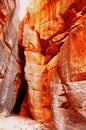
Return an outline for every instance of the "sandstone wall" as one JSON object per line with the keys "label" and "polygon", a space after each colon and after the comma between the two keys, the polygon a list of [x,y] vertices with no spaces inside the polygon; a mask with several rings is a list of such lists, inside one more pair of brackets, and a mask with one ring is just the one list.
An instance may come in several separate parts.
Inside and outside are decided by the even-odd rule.
{"label": "sandstone wall", "polygon": [[[34,119],[44,122],[48,122],[52,120],[54,122],[56,129],[63,130],[77,129],[81,130],[86,128],[85,122],[86,124],[85,103],[85,94],[86,66],[86,62],[85,58],[86,48],[85,44],[86,38],[85,34],[86,30],[86,5],[86,1],[79,1],[71,0],[70,2],[65,0],[55,1],[40,1],[42,0],[37,1],[33,0],[28,6],[28,12],[23,22],[23,40],[22,44],[24,47],[24,52],[26,61],[25,68],[25,76],[28,83],[28,92],[29,98],[26,98],[29,102],[28,106],[30,106],[30,110]],[[42,108],[48,108],[48,111]],[[45,97],[44,95],[45,92]]]}
{"label": "sandstone wall", "polygon": [[18,91],[21,81],[21,68],[19,62],[19,56],[18,39],[18,30],[19,24],[18,15],[17,2],[12,0],[3,0],[1,1],[0,2],[0,116],[8,116],[11,112],[13,109],[14,105],[16,101]]}
{"label": "sandstone wall", "polygon": [[[86,46],[85,44],[86,38],[85,34],[86,30],[86,0],[69,0],[71,1],[63,0],[37,0],[39,1],[33,0],[28,2],[28,6],[26,15],[21,23],[19,22],[18,13],[18,1],[6,0],[7,1],[2,0],[0,3],[1,10],[0,11],[0,73],[0,116],[6,116],[10,114],[14,107],[15,103],[16,103],[15,109],[19,108],[18,104],[20,100],[15,100],[20,96],[23,101],[18,115],[31,117],[35,120],[39,121],[43,123],[49,123],[49,125],[54,124],[52,129],[61,130],[86,130],[86,111],[85,113],[86,105],[85,87],[86,81]],[[23,99],[22,93],[24,93],[25,98]],[[27,89],[25,88],[27,83]],[[20,94],[18,92],[20,88]]]}

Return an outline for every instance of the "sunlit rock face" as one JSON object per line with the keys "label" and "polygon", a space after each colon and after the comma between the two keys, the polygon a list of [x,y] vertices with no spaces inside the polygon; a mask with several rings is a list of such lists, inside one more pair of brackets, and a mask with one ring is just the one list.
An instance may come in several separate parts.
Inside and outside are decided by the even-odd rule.
{"label": "sunlit rock face", "polygon": [[30,14],[30,18],[29,20],[30,26],[35,26],[35,27],[40,33],[40,37],[46,39],[48,39],[49,38],[59,30],[63,29],[64,22],[61,18],[59,14],[59,10],[60,4],[59,0],[54,0],[56,1],[52,0],[53,1],[46,0],[42,1],[42,0],[35,1],[37,0],[34,0],[30,1],[28,5],[28,9],[26,10],[28,10]]}
{"label": "sunlit rock face", "polygon": [[23,30],[22,35],[22,44],[24,48],[24,53],[26,62],[24,72],[25,70],[25,75],[28,85],[27,104],[30,109],[33,119],[38,120],[42,122],[48,122],[51,120],[53,120],[55,128],[59,130],[66,130],[75,129],[84,130],[86,126],[85,99],[86,101],[84,90],[85,92],[85,86],[84,88],[86,77],[86,62],[85,64],[86,47],[85,43],[86,39],[85,35],[86,29],[86,9],[85,4],[86,6],[86,1],[77,1],[73,0],[69,1],[65,0],[55,1],[37,1],[33,0],[28,3],[27,13],[22,23]]}
{"label": "sunlit rock face", "polygon": [[17,12],[18,14],[16,3],[17,5],[16,1],[10,0],[1,0],[0,3],[0,116],[8,116],[13,109],[14,105],[16,101],[18,91],[21,81],[21,70],[19,62],[18,49],[18,17]]}
{"label": "sunlit rock face", "polygon": [[78,22],[77,20],[78,25],[74,29],[73,28],[69,34],[68,38],[67,39],[62,47],[60,51],[59,65],[58,69],[60,76],[61,77],[63,82],[68,82],[73,81],[71,82],[75,81],[86,80],[86,59],[85,61],[86,57],[86,43],[85,45],[86,37],[85,35],[86,31],[86,24],[83,22],[86,21],[86,15],[84,15]]}
{"label": "sunlit rock face", "polygon": [[49,122],[49,121],[51,118],[51,114],[50,105],[51,107],[50,91],[47,79],[48,72],[44,63],[44,61],[45,57],[41,53],[41,48],[42,50],[40,43],[39,35],[38,35],[37,31],[31,29],[28,24],[25,24],[24,27],[23,38],[23,42],[25,58],[26,62],[25,67],[25,76],[27,80],[28,86],[28,90],[27,103],[33,118],[42,122]]}
{"label": "sunlit rock face", "polygon": [[[49,129],[50,130],[86,130],[86,98],[85,94],[86,74],[86,47],[85,43],[86,39],[85,32],[86,34],[86,0],[82,0],[78,1],[72,0],[69,1],[65,0],[31,0],[27,2],[27,12],[23,20],[24,21],[19,22],[18,14],[19,10],[18,1],[6,0],[7,1],[2,0],[4,1],[0,1],[0,47],[0,100],[0,115],[5,116],[9,115],[12,110],[17,111],[20,102],[20,98],[22,98],[20,112],[19,110],[19,115],[27,117],[30,117],[35,120],[39,121],[43,123],[48,123],[51,127],[51,123],[54,127]],[[22,93],[24,93],[24,98]]]}

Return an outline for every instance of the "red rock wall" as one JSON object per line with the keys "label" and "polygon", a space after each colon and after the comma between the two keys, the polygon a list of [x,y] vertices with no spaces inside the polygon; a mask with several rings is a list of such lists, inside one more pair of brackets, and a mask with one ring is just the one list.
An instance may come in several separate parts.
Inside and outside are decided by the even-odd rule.
{"label": "red rock wall", "polygon": [[[28,92],[29,98],[26,98],[29,102],[28,106],[30,107],[30,110],[34,119],[44,122],[47,122],[53,120],[56,128],[60,130],[63,129],[69,130],[70,129],[77,129],[82,130],[80,129],[86,128],[86,118],[84,109],[85,99],[85,92],[84,94],[85,88],[84,86],[85,82],[85,72],[86,68],[85,63],[86,48],[85,43],[86,38],[85,36],[86,26],[86,22],[85,24],[86,18],[85,14],[86,12],[85,1],[79,1],[71,0],[70,2],[65,0],[65,1],[59,0],[61,1],[48,1],[46,2],[41,0],[37,3],[33,0],[31,4],[33,5],[28,7],[28,13],[24,19],[23,24],[23,40],[22,44],[24,47],[24,52],[26,61],[25,70],[25,76],[28,83]],[[44,109],[42,109],[46,107],[50,110],[50,112]],[[43,74],[46,67],[47,72]],[[46,94],[48,89],[48,95]],[[44,94],[42,94],[45,93],[45,97]]]}
{"label": "red rock wall", "polygon": [[[73,0],[69,1],[65,0],[49,0],[45,1],[39,0],[37,1],[33,0],[29,2],[28,6],[27,13],[19,27],[18,14],[18,9],[16,5],[13,1],[8,0],[6,5],[5,1],[0,3],[1,8],[0,13],[0,23],[1,27],[0,32],[0,44],[1,42],[0,51],[1,51],[0,58],[0,114],[3,116],[7,116],[13,109],[17,96],[18,92],[17,88],[21,88],[21,91],[27,91],[25,97],[22,103],[20,112],[18,113],[22,116],[31,116],[35,120],[40,121],[43,123],[50,123],[50,125],[54,123],[53,129],[60,130],[86,130],[86,114],[85,110],[86,104],[85,88],[86,78],[86,46],[85,44],[86,38],[85,34],[86,30],[86,1],[84,0],[77,1]],[[21,76],[23,76],[23,80],[25,78],[27,85],[27,90],[26,89],[26,84],[21,82]],[[22,88],[20,87],[22,83]]]}

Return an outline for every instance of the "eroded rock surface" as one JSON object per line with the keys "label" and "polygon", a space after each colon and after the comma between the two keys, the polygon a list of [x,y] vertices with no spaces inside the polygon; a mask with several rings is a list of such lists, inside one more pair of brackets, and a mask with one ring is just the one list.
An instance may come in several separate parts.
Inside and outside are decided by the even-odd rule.
{"label": "eroded rock surface", "polygon": [[21,82],[21,68],[19,62],[19,57],[18,50],[19,52],[18,43],[18,26],[19,22],[18,17],[18,12],[16,4],[17,4],[15,0],[15,2],[12,0],[5,0],[7,1],[2,0],[1,2],[0,0],[0,25],[1,29],[0,36],[0,69],[0,116],[9,116],[9,115],[13,109],[14,105],[16,101],[18,90],[20,86]]}
{"label": "eroded rock surface", "polygon": [[[18,7],[16,2],[8,0],[4,1],[0,1],[1,10],[0,11],[0,53],[1,51],[0,58],[0,115],[5,116],[9,115],[13,109],[18,94],[19,98],[23,97],[20,108],[19,115],[23,117],[30,117],[39,122],[48,123],[49,130],[53,129],[58,130],[86,130],[86,111],[85,113],[86,105],[85,87],[86,81],[86,47],[85,43],[86,39],[85,32],[86,34],[86,0],[82,0],[78,1],[72,0],[69,1],[65,0],[43,0],[45,1],[39,0],[37,1],[33,0],[28,2],[28,6],[26,15],[21,23],[19,25],[18,16]],[[17,99],[19,100],[15,108],[15,110],[21,100]],[[23,91],[27,91],[24,96],[22,95]],[[20,88],[20,93],[17,92]]]}
{"label": "eroded rock surface", "polygon": [[[85,59],[86,53],[86,47],[85,42],[86,38],[84,34],[85,34],[86,30],[86,23],[82,23],[85,21],[86,21],[86,15],[84,16],[79,20],[81,21],[79,24],[77,20],[77,24],[78,23],[77,27],[75,27],[75,28],[71,30],[70,34],[69,34],[67,39],[61,49],[59,57],[60,57],[59,60],[59,64],[60,68],[59,66],[58,69],[60,76],[61,77],[63,82],[68,82],[73,81],[71,82],[75,81],[84,80],[86,79],[86,65],[85,67],[86,63]],[[83,19],[84,17],[84,21]],[[63,74],[63,78],[62,76]]]}
{"label": "eroded rock surface", "polygon": [[[85,91],[84,85],[85,81],[84,82],[86,76],[85,75],[85,57],[86,53],[85,42],[86,38],[84,34],[85,34],[86,29],[85,28],[86,24],[85,15],[86,12],[85,1],[78,1],[72,0],[69,2],[65,0],[65,1],[59,0],[61,1],[51,1],[53,2],[49,1],[46,2],[44,1],[40,4],[41,1],[36,2],[33,0],[32,2],[28,4],[33,6],[29,7],[28,8],[28,12],[24,20],[23,40],[25,40],[25,43],[23,45],[25,49],[25,52],[24,50],[26,60],[25,71],[26,80],[28,81],[29,79],[28,85],[29,89],[30,101],[35,108],[35,102],[37,101],[40,103],[36,103],[37,109],[37,111],[34,111],[35,109],[31,111],[33,118],[35,118],[33,111],[37,114],[36,112],[40,111],[38,107],[38,105],[43,105],[44,101],[42,100],[43,96],[41,92],[43,88],[44,87],[41,88],[42,84],[45,83],[44,79],[42,74],[43,83],[42,81],[41,83],[41,74],[42,69],[41,68],[46,68],[47,72],[44,77],[47,77],[46,82],[50,94],[49,96],[51,101],[50,104],[46,103],[51,106],[50,107],[51,113],[56,129],[71,130],[75,129],[84,130],[86,127],[85,122],[86,124],[85,110],[84,112],[85,106],[82,105],[85,104],[85,96],[81,88]],[[34,36],[35,41],[31,41],[29,33],[28,35],[25,35],[25,27],[27,23],[29,23],[29,27],[34,33],[34,29],[38,33],[39,33],[38,37],[39,41],[35,40],[35,36],[31,35],[32,40]],[[35,100],[33,95],[37,95],[36,90],[40,90],[38,96]],[[43,123],[46,119],[43,120],[43,116],[42,115],[41,120]],[[36,118],[36,120],[40,120],[40,116]],[[34,43],[38,46],[38,48],[33,45]],[[51,11],[51,8],[55,8],[55,10]],[[44,86],[45,92],[46,90],[46,86]],[[83,95],[82,101],[80,100],[82,96]],[[38,77],[37,77],[33,75],[38,75]],[[50,5],[48,9],[48,7],[49,3]],[[40,44],[41,45],[37,45],[37,43]],[[47,101],[47,100],[47,96],[45,100]],[[32,88],[34,89],[32,92]],[[41,107],[41,111],[43,111]],[[48,112],[46,112],[47,116]],[[37,68],[41,67],[40,69]],[[54,13],[53,15],[51,14]],[[27,40],[24,39],[26,38]]]}

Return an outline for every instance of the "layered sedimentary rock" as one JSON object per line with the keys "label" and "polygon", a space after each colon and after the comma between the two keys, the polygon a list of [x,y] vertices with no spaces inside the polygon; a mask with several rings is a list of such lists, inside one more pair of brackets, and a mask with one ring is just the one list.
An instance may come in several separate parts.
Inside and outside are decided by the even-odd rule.
{"label": "layered sedimentary rock", "polygon": [[35,26],[36,30],[40,33],[41,40],[42,38],[47,39],[48,39],[57,32],[63,31],[64,26],[62,25],[64,25],[64,21],[63,20],[59,14],[60,2],[59,0],[54,0],[56,1],[52,0],[52,1],[47,0],[41,1],[42,0],[34,1],[36,0],[31,0],[28,5],[28,9],[27,9],[29,12],[29,22],[30,26]]}
{"label": "layered sedimentary rock", "polygon": [[1,2],[0,0],[0,116],[8,116],[11,112],[13,109],[14,105],[16,101],[18,90],[21,83],[21,68],[19,62],[19,57],[18,50],[19,52],[18,45],[18,23],[19,25],[18,14],[17,3],[12,0],[5,0],[7,1],[2,0]]}
{"label": "layered sedimentary rock", "polygon": [[[69,2],[65,0],[65,1],[59,0],[61,1],[37,1],[37,2],[33,0],[32,3],[29,3],[28,12],[24,19],[23,26],[23,40],[24,52],[26,61],[25,70],[25,76],[28,83],[28,93],[29,97],[27,99],[29,103],[28,106],[30,106],[30,110],[34,119],[44,122],[47,122],[51,119],[47,120],[49,114],[46,110],[46,116],[42,108],[43,106],[49,108],[51,114],[50,118],[53,119],[56,129],[67,129],[65,130],[73,129],[77,129],[81,130],[86,128],[85,105],[85,93],[82,91],[85,91],[84,85],[85,83],[85,56],[86,51],[85,42],[86,38],[84,34],[86,30],[86,15],[85,17],[86,10],[86,6],[85,8],[86,1],[77,1],[73,0]],[[28,32],[26,29],[29,24]],[[36,39],[36,33],[39,34]],[[40,112],[42,117],[38,116]],[[45,91],[45,95],[44,97],[43,91]],[[54,9],[52,12],[52,8]],[[25,24],[30,23],[27,25]],[[42,99],[45,98],[45,100]],[[48,99],[47,97],[48,94]]]}
{"label": "layered sedimentary rock", "polygon": [[[49,0],[45,1],[39,0],[38,1],[34,0],[28,2],[28,6],[26,15],[22,21],[19,27],[18,15],[18,11],[16,7],[16,2],[8,0],[6,2],[3,0],[0,4],[1,8],[0,13],[0,53],[1,51],[0,58],[0,112],[2,116],[7,116],[12,110],[16,100],[17,96],[21,98],[23,96],[21,92],[26,91],[24,100],[23,100],[19,114],[22,116],[31,117],[35,120],[39,121],[43,123],[54,123],[53,129],[60,130],[86,130],[86,111],[85,113],[86,105],[85,87],[86,81],[86,47],[85,43],[86,39],[85,32],[86,34],[86,0],[82,0],[78,1],[72,0],[69,1],[65,0]],[[23,77],[24,81],[21,82],[21,72]],[[17,92],[20,87],[20,93]],[[18,102],[15,109],[18,107]],[[25,81],[27,83],[21,83]]]}
{"label": "layered sedimentary rock", "polygon": [[[86,60],[85,62],[86,56],[86,47],[85,43],[86,39],[85,35],[84,35],[86,31],[86,24],[82,22],[86,21],[86,15],[84,15],[78,22],[77,20],[78,25],[74,29],[73,28],[69,34],[67,39],[62,47],[60,52],[59,65],[58,69],[60,76],[61,77],[63,82],[77,81],[84,80],[86,79]],[[62,76],[63,74],[63,78]],[[78,23],[79,22],[81,23]]]}
{"label": "layered sedimentary rock", "polygon": [[47,80],[47,76],[48,70],[47,72],[46,65],[44,63],[45,58],[41,52],[41,47],[39,39],[39,36],[37,31],[33,29],[33,31],[29,26],[29,24],[25,24],[24,26],[23,41],[24,51],[26,63],[25,66],[25,75],[28,85],[28,94],[27,99],[28,105],[30,109],[32,116],[35,120],[38,120],[44,122],[49,122],[50,118],[51,120],[51,116],[50,105],[51,107],[50,93],[48,84]]}

